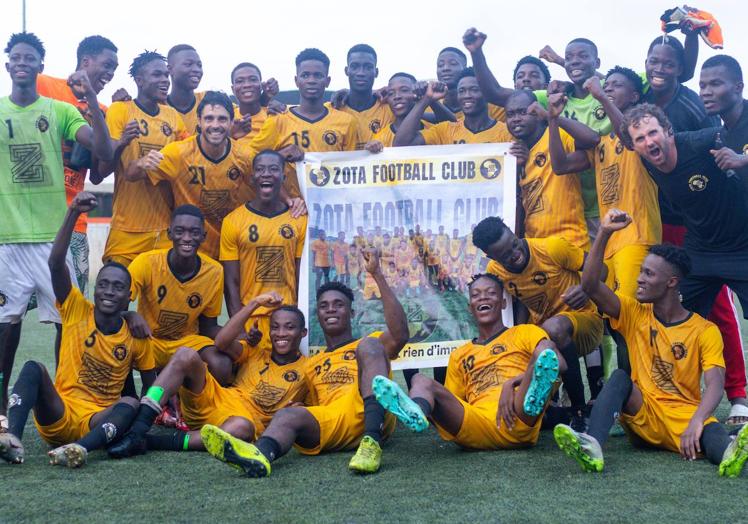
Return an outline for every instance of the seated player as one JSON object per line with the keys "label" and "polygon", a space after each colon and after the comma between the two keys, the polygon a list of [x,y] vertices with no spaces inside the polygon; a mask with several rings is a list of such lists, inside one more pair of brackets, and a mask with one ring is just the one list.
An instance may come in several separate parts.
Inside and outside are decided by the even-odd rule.
{"label": "seated player", "polygon": [[76,468],[85,464],[88,452],[105,446],[128,428],[135,416],[137,403],[136,398],[119,396],[132,366],[140,370],[144,388],[149,387],[155,378],[154,363],[147,339],[135,339],[122,315],[129,302],[130,277],[126,268],[116,263],[105,264],[98,274],[93,292],[94,304],[89,303],[72,283],[65,260],[76,221],[80,214],[96,208],[96,199],[91,193],[80,192],[72,201],[50,252],[49,263],[53,288],[63,323],[59,365],[54,383],[43,364],[32,361],[26,362],[18,377],[9,400],[8,416],[9,427],[7,432],[0,432],[0,457],[11,463],[23,463],[24,450],[21,440],[29,413],[33,408],[35,422],[40,435],[47,444],[59,447],[49,452],[50,464]]}
{"label": "seated player", "polygon": [[568,370],[562,374],[562,380],[571,400],[572,424],[577,428],[582,428],[584,423],[582,414],[585,404],[584,385],[582,381],[578,357],[587,355],[596,348],[601,341],[603,332],[603,321],[582,290],[580,284],[580,272],[584,264],[585,254],[582,250],[560,237],[518,239],[499,217],[488,217],[479,223],[473,231],[473,243],[491,259],[487,271],[499,277],[507,290],[512,295],[529,311],[529,322],[543,328],[564,357]]}
{"label": "seated player", "polygon": [[[702,453],[714,464],[719,464],[719,475],[733,477],[739,475],[748,456],[748,425],[743,427],[732,442],[726,430],[713,416],[722,396],[724,377],[723,342],[717,327],[696,313],[687,310],[681,304],[679,286],[690,270],[690,259],[683,249],[670,245],[654,245],[643,262],[635,298],[614,292],[600,281],[606,244],[611,237],[631,224],[631,216],[612,208],[603,219],[599,234],[594,243],[582,277],[583,287],[600,311],[610,319],[611,326],[620,332],[627,344],[632,369],[630,378],[623,370],[616,370],[605,385],[593,407],[587,433],[579,433],[564,425],[555,426],[554,436],[561,449],[580,464],[584,471],[599,472],[604,468],[603,446],[618,412],[622,424],[634,442],[681,453],[683,459],[694,460]],[[701,392],[702,375],[706,388]]]}
{"label": "seated player", "polygon": [[250,477],[264,477],[271,473],[271,462],[287,453],[294,444],[301,454],[314,455],[328,451],[358,449],[348,465],[351,470],[361,473],[374,473],[379,469],[381,458],[380,441],[392,433],[395,423],[394,417],[385,417],[384,410],[375,399],[371,389],[372,379],[378,375],[388,376],[390,372],[390,361],[396,358],[408,339],[408,324],[404,310],[385,280],[375,251],[369,248],[364,254],[367,272],[373,275],[380,289],[387,331],[375,333],[363,338],[354,338],[351,324],[353,295],[350,289],[334,281],[321,287],[317,293],[317,317],[326,340],[327,350],[308,358],[306,373],[310,391],[305,407],[291,407],[280,410],[255,445],[247,444],[212,426],[205,426],[202,431],[204,440],[215,439],[220,442],[215,447],[223,453],[223,459],[240,468]]}
{"label": "seated player", "polygon": [[227,380],[230,369],[215,351],[213,339],[219,331],[217,317],[221,314],[223,294],[223,270],[219,263],[198,251],[206,236],[204,216],[196,206],[182,204],[173,211],[167,234],[172,243],[172,248],[155,250],[138,255],[129,266],[131,277],[131,300],[138,302],[137,310],[148,325],[152,334],[151,345],[156,366],[162,369],[179,348],[187,347],[200,354],[221,381]]}
{"label": "seated player", "polygon": [[[137,416],[127,434],[117,443],[108,449],[109,455],[115,458],[129,457],[150,450],[169,450],[173,451],[204,450],[211,444],[202,440],[200,429],[206,424],[213,424],[239,439],[251,441],[263,431],[276,411],[290,403],[303,401],[307,391],[304,375],[305,358],[299,352],[300,341],[306,334],[303,314],[295,306],[281,306],[281,297],[276,292],[255,297],[226,323],[216,337],[217,348],[229,355],[238,366],[236,378],[231,387],[222,387],[208,372],[205,365],[193,350],[183,347],[178,350],[141,400]],[[244,326],[257,307],[274,307],[270,322],[272,353],[253,348],[242,337],[245,333]],[[176,430],[154,434],[148,432],[167,399],[179,392],[183,414],[190,431]]]}
{"label": "seated player", "polygon": [[422,432],[428,425],[428,416],[434,422],[441,437],[465,448],[485,450],[518,448],[534,445],[538,440],[543,412],[552,393],[560,369],[566,367],[563,358],[557,354],[547,334],[539,327],[527,324],[506,328],[502,321],[502,311],[505,305],[502,283],[492,274],[477,275],[469,285],[469,308],[478,326],[479,337],[458,348],[450,355],[445,385],[419,373],[412,377],[412,385],[407,395],[394,381],[382,376],[375,377],[372,388],[379,403],[413,431]]}

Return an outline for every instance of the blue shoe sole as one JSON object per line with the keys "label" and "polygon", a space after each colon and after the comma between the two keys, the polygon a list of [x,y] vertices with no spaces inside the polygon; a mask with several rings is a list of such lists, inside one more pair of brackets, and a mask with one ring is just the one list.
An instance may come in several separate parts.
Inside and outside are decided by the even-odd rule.
{"label": "blue shoe sole", "polygon": [[534,417],[538,416],[542,413],[554,384],[558,377],[559,371],[559,363],[555,352],[551,349],[545,349],[538,357],[535,362],[533,370],[533,377],[526,393],[523,405],[523,409],[526,415]]}
{"label": "blue shoe sole", "polygon": [[423,412],[417,404],[410,399],[397,383],[383,376],[376,376],[372,382],[372,389],[378,402],[388,411],[393,414],[407,427],[415,432],[422,432],[428,427],[429,423]]}

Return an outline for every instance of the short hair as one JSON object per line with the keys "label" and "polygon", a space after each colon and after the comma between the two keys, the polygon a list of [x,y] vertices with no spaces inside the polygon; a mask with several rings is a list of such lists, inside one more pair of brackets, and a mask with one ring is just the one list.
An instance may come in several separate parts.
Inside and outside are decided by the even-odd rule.
{"label": "short hair", "polygon": [[192,216],[197,218],[204,222],[204,216],[200,209],[193,205],[188,204],[184,204],[179,206],[174,209],[171,215],[171,220],[174,220],[177,216],[184,215]]}
{"label": "short hair", "polygon": [[637,127],[643,118],[654,117],[665,131],[672,131],[672,125],[663,110],[658,106],[648,103],[644,103],[633,106],[625,112],[620,131],[621,137],[628,146],[633,146],[633,141],[629,131],[629,126]]}
{"label": "short hair", "polygon": [[528,55],[521,58],[517,63],[514,70],[512,78],[515,80],[519,69],[522,65],[527,64],[531,64],[537,66],[541,71],[545,78],[546,83],[551,82],[551,74],[548,68],[544,62],[538,58],[533,56]]}
{"label": "short hair", "polygon": [[502,238],[508,229],[508,227],[500,217],[495,216],[493,217],[487,217],[479,222],[475,227],[472,233],[472,241],[474,246],[485,252],[489,246]]}
{"label": "short hair", "polygon": [[350,303],[353,303],[354,299],[354,295],[352,290],[347,286],[340,282],[334,281],[330,281],[320,286],[316,293],[316,299],[318,302],[322,295],[328,291],[336,291],[342,294],[347,298],[348,298]]}
{"label": "short hair", "polygon": [[261,156],[271,156],[275,157],[280,160],[281,166],[285,167],[286,158],[276,150],[268,149],[264,149],[255,155],[252,161],[252,167],[254,168],[257,161]]}
{"label": "short hair", "polygon": [[587,45],[591,47],[596,57],[598,56],[598,49],[595,43],[589,39],[581,37],[578,37],[573,39],[567,43],[567,46],[575,43],[579,43]]}
{"label": "short hair", "polygon": [[99,35],[93,35],[85,38],[80,42],[77,48],[77,65],[79,66],[84,56],[95,56],[107,49],[117,53],[118,49],[111,40]]}
{"label": "short hair", "polygon": [[395,79],[396,78],[406,78],[410,80],[415,83],[419,82],[418,81],[415,76],[412,75],[408,73],[402,72],[397,72],[390,77],[389,81],[391,81]]}
{"label": "short hair", "polygon": [[325,53],[320,50],[316,48],[308,48],[301,51],[296,57],[295,62],[296,67],[299,67],[302,62],[307,61],[313,60],[317,61],[322,62],[326,69],[329,69],[330,63],[330,59]]}
{"label": "short hair", "polygon": [[347,53],[346,58],[347,62],[350,58],[351,54],[356,53],[364,53],[372,55],[376,64],[377,60],[377,54],[373,47],[369,46],[371,45],[360,43],[362,44],[357,44],[350,48]]}
{"label": "short hair", "polygon": [[252,63],[248,62],[243,62],[241,63],[240,63],[232,69],[230,79],[231,77],[231,81],[232,85],[234,81],[234,76],[237,71],[242,68],[249,67],[254,68],[257,72],[261,79],[262,75],[260,70],[259,67]]}
{"label": "short hair", "polygon": [[501,289],[503,289],[504,285],[503,281],[496,275],[491,273],[482,273],[473,275],[471,279],[468,283],[468,290],[472,287],[475,282],[482,278],[487,278],[493,281],[498,284]]}
{"label": "short hair", "polygon": [[110,267],[118,269],[123,271],[127,276],[128,283],[131,283],[132,281],[131,275],[127,267],[120,263],[115,261],[106,261],[102,266],[97,275],[97,279],[99,274],[105,269]]}
{"label": "short hair", "polygon": [[457,83],[464,78],[466,78],[470,77],[475,78],[475,73],[473,67],[465,67],[459,74],[457,79]]}
{"label": "short hair", "polygon": [[170,49],[167,54],[167,60],[170,62],[176,54],[182,51],[197,51],[193,46],[186,44],[177,44]]}
{"label": "short hair", "polygon": [[671,47],[675,53],[677,59],[682,67],[685,63],[685,51],[681,42],[677,39],[675,37],[664,34],[655,38],[648,47],[647,56],[651,53],[655,46],[662,45]]}
{"label": "short hair", "polygon": [[451,52],[458,55],[464,61],[467,63],[467,58],[464,52],[457,48],[453,47],[446,47],[439,51],[438,56],[439,56],[446,52]]}
{"label": "short hair", "polygon": [[537,101],[537,96],[531,91],[522,89],[520,90],[515,90],[511,93],[507,99],[507,105],[510,99],[511,100],[517,97],[526,97],[530,104]]}
{"label": "short hair", "polygon": [[305,316],[303,312],[297,307],[292,305],[282,305],[277,308],[271,313],[271,318],[276,312],[281,311],[285,311],[290,312],[296,315],[301,324],[302,329],[306,326],[305,321]]}
{"label": "short hair", "polygon": [[640,95],[640,100],[643,95],[644,88],[643,83],[641,76],[634,71],[632,69],[620,66],[616,66],[609,70],[604,78],[607,80],[607,78],[614,74],[619,74],[627,78],[631,82],[633,89]]}
{"label": "short hair", "polygon": [[234,108],[230,98],[225,93],[218,91],[209,91],[205,91],[205,95],[198,105],[196,112],[199,119],[200,118],[205,107],[215,105],[225,108],[229,115],[229,119],[233,121],[234,113]]}
{"label": "short hair", "polygon": [[716,55],[709,58],[703,63],[702,70],[708,68],[723,66],[725,69],[735,82],[743,82],[742,70],[738,61],[734,58],[728,55],[720,54],[721,55]]}
{"label": "short hair", "polygon": [[129,74],[133,79],[138,75],[144,66],[153,61],[159,60],[166,64],[166,58],[158,52],[145,50],[145,51],[137,56],[133,61],[129,69]]}
{"label": "short hair", "polygon": [[21,43],[26,44],[34,48],[39,54],[42,61],[44,60],[46,52],[44,45],[40,39],[33,33],[26,32],[12,34],[7,43],[5,50],[5,54],[10,54],[12,48]]}
{"label": "short hair", "polygon": [[682,278],[688,276],[691,271],[691,261],[689,256],[683,248],[670,244],[658,244],[650,247],[649,254],[658,256],[662,258],[671,265],[677,274]]}

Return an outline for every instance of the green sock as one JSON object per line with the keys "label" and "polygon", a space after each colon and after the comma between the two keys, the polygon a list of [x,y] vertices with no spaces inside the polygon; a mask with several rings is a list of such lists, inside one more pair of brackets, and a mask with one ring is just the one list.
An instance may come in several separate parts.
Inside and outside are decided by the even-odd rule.
{"label": "green sock", "polygon": [[160,405],[164,392],[163,388],[159,386],[151,386],[146,393],[146,397],[152,399],[155,403]]}
{"label": "green sock", "polygon": [[604,335],[602,341],[603,370],[605,379],[607,380],[615,368],[616,345],[612,336],[608,335]]}

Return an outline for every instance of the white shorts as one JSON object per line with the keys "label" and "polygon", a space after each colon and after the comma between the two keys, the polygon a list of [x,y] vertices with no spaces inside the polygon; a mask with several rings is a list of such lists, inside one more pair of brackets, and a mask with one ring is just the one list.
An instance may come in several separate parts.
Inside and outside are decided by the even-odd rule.
{"label": "white shorts", "polygon": [[[0,323],[17,323],[23,319],[31,295],[36,291],[38,308],[38,315],[40,322],[48,322],[61,323],[61,319],[56,306],[56,301],[53,290],[48,262],[49,255],[53,244],[49,243],[24,243],[0,244]],[[73,269],[73,262],[69,252],[67,258],[67,266],[70,276],[72,285],[77,287],[77,281]]]}

